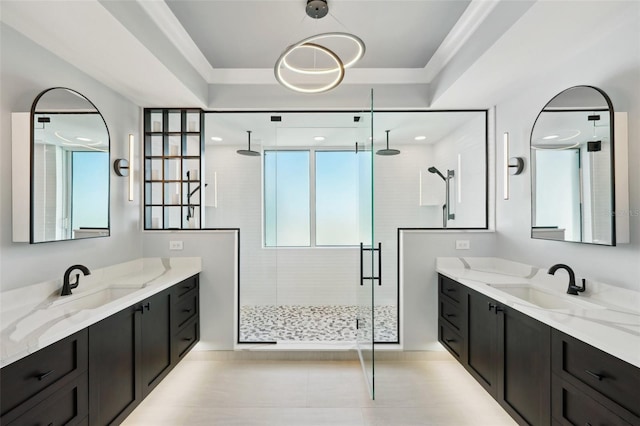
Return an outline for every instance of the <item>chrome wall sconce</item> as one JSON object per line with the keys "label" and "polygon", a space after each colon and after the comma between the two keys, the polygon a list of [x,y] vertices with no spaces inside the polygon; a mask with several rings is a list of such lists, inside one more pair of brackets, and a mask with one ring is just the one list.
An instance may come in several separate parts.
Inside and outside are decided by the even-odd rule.
{"label": "chrome wall sconce", "polygon": [[509,180],[511,175],[520,175],[524,169],[524,159],[521,157],[510,157],[509,152],[509,133],[505,132],[503,135],[503,196],[504,200],[508,200],[510,195],[509,190]]}
{"label": "chrome wall sconce", "polygon": [[129,158],[127,159],[122,158],[114,160],[114,170],[117,176],[128,177],[129,181],[128,190],[128,200],[133,201],[134,186],[134,182],[133,169],[131,164],[134,158],[134,135],[129,133],[128,144],[128,148]]}

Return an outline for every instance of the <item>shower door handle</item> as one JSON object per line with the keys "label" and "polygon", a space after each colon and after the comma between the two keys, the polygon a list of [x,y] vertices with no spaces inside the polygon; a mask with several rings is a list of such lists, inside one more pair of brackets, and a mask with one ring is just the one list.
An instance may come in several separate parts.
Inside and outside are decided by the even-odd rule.
{"label": "shower door handle", "polygon": [[[378,244],[378,248],[365,248],[362,242],[360,244],[360,285],[363,286],[364,284],[364,280],[378,280],[378,285],[382,285],[382,246],[380,241]],[[378,272],[377,276],[364,276],[364,259],[363,255],[364,251],[378,251]]]}
{"label": "shower door handle", "polygon": [[377,280],[378,278],[378,285],[381,286],[382,284],[382,246],[381,242],[379,242],[378,247],[378,275]]}
{"label": "shower door handle", "polygon": [[364,261],[363,257],[364,247],[362,241],[360,244],[360,285],[363,286],[364,284],[364,268],[363,261]]}

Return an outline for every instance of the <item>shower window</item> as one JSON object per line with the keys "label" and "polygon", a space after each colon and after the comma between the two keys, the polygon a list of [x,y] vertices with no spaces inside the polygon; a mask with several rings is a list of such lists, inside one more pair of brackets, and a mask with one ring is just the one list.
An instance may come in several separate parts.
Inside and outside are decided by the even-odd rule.
{"label": "shower window", "polygon": [[315,156],[315,227],[316,233],[315,237],[317,246],[330,246],[353,245],[359,244],[358,219],[358,156],[351,151],[316,151]]}
{"label": "shower window", "polygon": [[276,151],[264,150],[264,221],[265,247],[290,247],[295,246],[302,247],[310,245],[310,218],[309,151]]}
{"label": "shower window", "polygon": [[358,158],[353,151],[339,150],[300,150],[294,151],[276,150],[266,150],[264,158],[264,230],[266,247],[352,246],[359,245],[358,222]]}

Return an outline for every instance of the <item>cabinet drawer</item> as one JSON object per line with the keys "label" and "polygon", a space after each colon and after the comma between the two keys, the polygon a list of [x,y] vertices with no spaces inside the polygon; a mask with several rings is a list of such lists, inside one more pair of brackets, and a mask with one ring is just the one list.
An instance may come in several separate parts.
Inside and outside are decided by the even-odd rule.
{"label": "cabinet drawer", "polygon": [[570,384],[562,380],[555,373],[552,378],[552,414],[555,424],[562,425],[588,425],[627,426],[631,425],[605,407],[586,395],[578,389]]}
{"label": "cabinet drawer", "polygon": [[455,281],[448,278],[442,275],[439,275],[439,287],[441,294],[449,298],[454,301],[460,303],[462,296],[462,288],[460,284]]}
{"label": "cabinet drawer", "polygon": [[445,320],[451,325],[459,332],[461,328],[462,322],[461,312],[459,308],[448,302],[444,299],[440,297],[440,317]]}
{"label": "cabinet drawer", "polygon": [[640,395],[638,391],[640,387],[640,369],[574,338],[554,330],[552,337],[552,366],[553,372],[563,379],[567,380],[567,376],[572,377],[626,409],[640,418]]}
{"label": "cabinet drawer", "polygon": [[174,324],[176,328],[180,328],[187,322],[195,316],[198,312],[198,291],[192,291],[183,296],[177,303],[174,307],[174,313],[173,318]]}
{"label": "cabinet drawer", "polygon": [[73,373],[81,373],[87,369],[88,350],[87,337],[86,329],[55,343],[5,367],[0,370],[1,406],[2,416],[6,413],[61,379]]}
{"label": "cabinet drawer", "polygon": [[460,358],[462,353],[462,339],[460,335],[444,321],[440,319],[439,324],[439,341],[452,352],[452,354],[458,358]]}
{"label": "cabinet drawer", "polygon": [[199,340],[199,325],[198,321],[194,321],[183,328],[175,337],[176,341],[174,346],[176,351],[176,355],[179,359]]}
{"label": "cabinet drawer", "polygon": [[179,300],[188,293],[196,288],[197,288],[199,279],[198,274],[185,280],[173,286],[174,296]]}
{"label": "cabinet drawer", "polygon": [[57,390],[53,395],[31,409],[27,411],[24,415],[7,424],[7,426],[30,425],[47,425],[51,426],[66,425],[84,425],[88,424],[88,380],[86,372],[72,382]]}

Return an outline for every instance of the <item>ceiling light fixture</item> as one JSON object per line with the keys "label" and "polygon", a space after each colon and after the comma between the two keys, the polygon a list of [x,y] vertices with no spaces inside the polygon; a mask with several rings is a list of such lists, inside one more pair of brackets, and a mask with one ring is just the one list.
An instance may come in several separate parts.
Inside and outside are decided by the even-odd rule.
{"label": "ceiling light fixture", "polygon": [[426,138],[426,136],[420,135],[421,136],[416,136],[414,139],[414,140],[419,141],[425,140]]}
{"label": "ceiling light fixture", "polygon": [[213,136],[212,135],[211,140],[217,142],[221,142],[223,139],[221,137]]}
{"label": "ceiling light fixture", "polygon": [[[364,42],[357,36],[344,32],[327,32],[308,37],[287,47],[275,63],[274,72],[276,80],[282,85],[294,91],[302,93],[320,93],[328,91],[338,86],[343,80],[345,73],[345,69],[351,67],[364,56],[365,50]],[[334,44],[344,40],[351,42],[355,48],[353,55],[346,62],[336,53],[324,45],[324,41],[330,41]],[[328,14],[327,0],[307,0],[306,14],[313,19],[320,19]],[[328,81],[323,76],[336,74],[334,79]],[[312,55],[303,55],[307,51],[311,51]]]}
{"label": "ceiling light fixture", "polygon": [[324,141],[325,139],[325,137],[321,136],[316,136],[315,135],[314,140],[319,142],[321,141]]}

